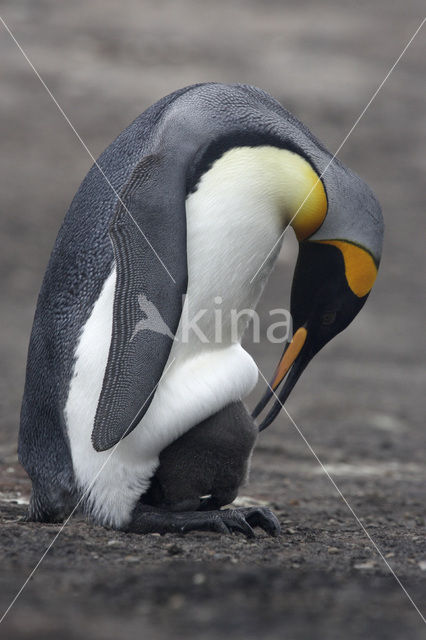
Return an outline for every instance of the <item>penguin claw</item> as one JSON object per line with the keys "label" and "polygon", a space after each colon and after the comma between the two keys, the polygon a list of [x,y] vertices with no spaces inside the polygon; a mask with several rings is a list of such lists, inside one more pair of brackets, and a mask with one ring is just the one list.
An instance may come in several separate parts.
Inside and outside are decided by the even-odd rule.
{"label": "penguin claw", "polygon": [[[202,530],[225,534],[241,533],[248,538],[255,538],[254,527],[258,527],[264,530],[268,534],[274,537],[278,536],[280,532],[280,524],[276,516],[270,509],[262,507],[254,507],[248,508],[226,509],[213,511],[197,512],[190,515],[196,517],[190,517],[187,513],[188,518],[184,525],[180,529],[182,533],[197,530]],[[180,517],[185,516],[181,512]]]}
{"label": "penguin claw", "polygon": [[[210,517],[203,516],[199,517],[197,512],[195,512],[196,516],[195,518],[188,517],[188,520],[182,525],[181,530],[182,533],[186,533],[192,531],[209,531],[221,534],[229,534],[230,530],[226,523],[213,511]],[[180,516],[185,515],[181,513]]]}
{"label": "penguin claw", "polygon": [[241,533],[248,538],[255,538],[254,527],[259,527],[272,536],[277,536],[280,532],[280,526],[277,518],[269,509],[262,507],[242,508],[207,511],[181,512],[168,512],[150,508],[150,511],[140,511],[134,514],[134,518],[126,530],[135,533],[186,533],[192,531],[208,531],[223,534]]}
{"label": "penguin claw", "polygon": [[246,523],[247,521],[251,527],[261,527],[265,532],[274,537],[279,536],[281,529],[279,521],[275,514],[268,508],[264,507],[251,507],[249,508],[243,508],[239,511],[243,513]]}
{"label": "penguin claw", "polygon": [[244,516],[239,510],[235,509],[230,509],[226,510],[223,510],[219,512],[223,522],[225,523],[230,533],[242,533],[248,538],[254,538],[255,534],[252,528]]}
{"label": "penguin claw", "polygon": [[[182,533],[186,533],[190,531],[208,531],[222,534],[243,533],[246,537],[251,538],[255,536],[254,532],[252,528],[241,514],[236,510],[221,510],[206,512],[203,513],[194,517],[189,517],[186,523],[180,529]],[[180,516],[185,515],[181,513]]]}

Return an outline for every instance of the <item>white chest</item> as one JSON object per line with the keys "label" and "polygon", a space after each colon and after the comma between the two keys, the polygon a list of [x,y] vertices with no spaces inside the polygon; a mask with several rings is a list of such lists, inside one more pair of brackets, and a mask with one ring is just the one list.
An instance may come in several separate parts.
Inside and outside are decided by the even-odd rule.
{"label": "white chest", "polygon": [[[241,339],[246,323],[240,322],[237,335],[231,333],[232,313],[239,313],[246,308],[254,311],[281,245],[278,241],[283,229],[283,216],[278,207],[276,193],[266,185],[260,185],[261,178],[256,174],[255,167],[250,171],[242,159],[236,162],[230,151],[231,159],[223,158],[203,177],[196,191],[189,196],[186,203],[187,225],[188,290],[186,300],[186,318],[190,319],[198,314],[197,326],[213,348],[218,341],[224,346]],[[187,347],[176,345],[175,356],[202,348],[196,334],[192,334]],[[258,275],[253,279],[260,266],[273,247],[274,249]],[[182,339],[182,326],[176,335]]]}

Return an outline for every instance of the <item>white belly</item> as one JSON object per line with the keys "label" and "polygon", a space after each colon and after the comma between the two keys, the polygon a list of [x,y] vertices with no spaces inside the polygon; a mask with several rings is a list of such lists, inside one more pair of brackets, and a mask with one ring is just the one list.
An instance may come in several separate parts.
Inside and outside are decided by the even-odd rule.
{"label": "white belly", "polygon": [[[230,322],[231,310],[254,309],[279,248],[273,254],[253,284],[249,282],[283,229],[278,215],[267,196],[256,197],[253,184],[239,184],[238,191],[232,181],[226,186],[212,170],[204,176],[199,189],[187,199],[188,302],[190,311],[207,309],[197,325],[210,342],[206,344],[190,334],[188,343],[182,343],[182,329],[180,325],[169,359],[170,367],[158,385],[152,403],[138,427],[113,450],[96,453],[91,442],[91,434],[109,351],[115,281],[115,268],[108,278],[88,320],[84,327],[77,347],[75,368],[65,409],[65,414],[76,480],[82,490],[87,491],[92,514],[101,522],[119,527],[127,522],[138,498],[149,487],[149,481],[157,466],[160,451],[193,426],[233,401],[244,398],[257,383],[257,367],[249,354],[243,350],[239,342],[232,342]],[[220,344],[215,343],[214,308],[222,310],[222,340]],[[222,300],[221,305],[213,302],[218,295]]]}

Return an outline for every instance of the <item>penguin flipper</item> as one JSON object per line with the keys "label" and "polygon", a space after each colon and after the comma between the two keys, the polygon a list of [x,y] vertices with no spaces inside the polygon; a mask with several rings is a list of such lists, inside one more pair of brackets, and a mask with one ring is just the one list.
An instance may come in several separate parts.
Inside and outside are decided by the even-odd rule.
{"label": "penguin flipper", "polygon": [[185,182],[176,166],[170,166],[158,156],[151,155],[142,159],[134,170],[119,199],[109,231],[115,256],[116,276],[111,343],[92,433],[92,442],[96,451],[108,450],[135,428],[149,407],[169,356],[182,311],[183,297],[187,287]]}

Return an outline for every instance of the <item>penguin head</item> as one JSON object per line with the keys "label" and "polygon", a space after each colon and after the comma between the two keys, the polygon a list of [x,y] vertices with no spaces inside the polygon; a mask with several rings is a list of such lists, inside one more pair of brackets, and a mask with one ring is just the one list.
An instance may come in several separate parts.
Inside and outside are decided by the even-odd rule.
{"label": "penguin head", "polygon": [[[345,169],[344,190],[340,180],[330,180],[332,189],[328,193],[328,211],[321,226],[310,235],[299,238],[299,252],[293,279],[290,308],[293,324],[293,339],[285,347],[270,386],[253,412],[254,418],[261,412],[274,394],[279,397],[259,427],[262,431],[274,420],[304,370],[315,355],[331,340],[351,323],[365,303],[375,281],[380,260],[383,234],[383,222],[380,206],[367,185],[356,176]],[[341,190],[337,192],[336,181]],[[278,390],[284,380],[282,388]]]}

